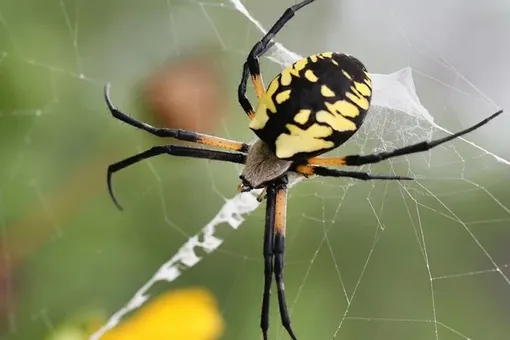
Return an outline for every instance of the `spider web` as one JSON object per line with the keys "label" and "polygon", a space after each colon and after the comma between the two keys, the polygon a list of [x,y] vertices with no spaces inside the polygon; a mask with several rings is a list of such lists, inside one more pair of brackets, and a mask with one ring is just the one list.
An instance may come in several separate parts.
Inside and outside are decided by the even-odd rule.
{"label": "spider web", "polygon": [[[151,68],[205,40],[217,43],[228,66],[230,98],[235,103],[235,88],[243,61],[254,42],[293,1],[202,1],[112,2],[107,9],[93,2],[59,0],[51,3],[4,1],[0,4],[0,73],[4,75],[0,116],[2,136],[2,174],[0,184],[0,221],[3,280],[1,290],[7,315],[3,335],[6,339],[42,338],[56,332],[60,323],[83,310],[98,308],[109,317],[92,339],[98,338],[159,291],[190,285],[205,285],[217,295],[227,326],[225,339],[258,339],[263,270],[262,245],[264,210],[255,199],[257,193],[235,194],[241,167],[197,160],[152,159],[116,177],[117,192],[126,209],[118,214],[104,191],[104,174],[107,164],[162,142],[113,120],[107,113],[101,94],[104,84],[111,80],[114,103],[139,119],[139,98],[128,92]],[[510,239],[509,151],[508,116],[506,112],[495,121],[462,138],[425,153],[402,157],[361,169],[374,173],[408,175],[418,178],[412,182],[362,182],[346,179],[295,179],[290,190],[286,256],[286,292],[294,328],[299,338],[356,339],[505,339],[509,331],[510,261],[505,247]],[[379,1],[318,1],[298,13],[278,37],[276,46],[261,61],[266,80],[302,55],[333,50],[357,55],[374,74],[374,105],[361,130],[346,145],[330,154],[335,155],[383,151],[454,132],[474,124],[508,103],[508,51],[504,49],[507,4],[487,3]],[[240,140],[253,139],[241,110],[235,106],[216,134]],[[287,338],[280,325],[276,302],[272,303],[270,338]]]}

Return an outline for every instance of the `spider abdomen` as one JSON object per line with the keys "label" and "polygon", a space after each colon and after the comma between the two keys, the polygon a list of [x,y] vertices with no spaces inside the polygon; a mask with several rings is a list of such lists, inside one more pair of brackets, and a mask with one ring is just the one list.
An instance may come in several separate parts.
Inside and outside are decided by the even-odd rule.
{"label": "spider abdomen", "polygon": [[309,56],[298,61],[286,68],[270,82],[265,93],[261,98],[250,127],[273,151],[278,158],[295,160],[319,155],[339,146],[349,139],[360,127],[370,106],[372,90],[370,77],[365,67],[357,58],[344,54],[328,52]]}

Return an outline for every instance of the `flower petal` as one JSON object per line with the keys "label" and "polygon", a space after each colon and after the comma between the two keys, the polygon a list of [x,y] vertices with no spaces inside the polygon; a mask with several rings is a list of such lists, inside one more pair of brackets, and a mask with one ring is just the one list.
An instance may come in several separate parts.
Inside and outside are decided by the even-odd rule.
{"label": "flower petal", "polygon": [[189,288],[170,292],[159,296],[119,326],[104,335],[100,340],[138,340],[142,339],[159,340],[209,340],[218,339],[223,330],[223,321],[219,312],[217,304],[213,296],[208,292],[199,288]]}

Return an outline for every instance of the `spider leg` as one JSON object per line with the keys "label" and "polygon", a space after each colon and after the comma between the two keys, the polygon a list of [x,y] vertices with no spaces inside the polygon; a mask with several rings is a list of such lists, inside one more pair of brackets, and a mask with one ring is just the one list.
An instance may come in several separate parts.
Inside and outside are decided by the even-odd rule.
{"label": "spider leg", "polygon": [[[254,117],[255,113],[253,107],[250,102],[246,95],[247,87],[247,82],[249,75],[249,70],[247,61],[243,65],[242,77],[238,87],[238,101],[250,120]],[[257,95],[257,98],[259,98],[263,95],[264,91],[264,87],[260,74],[258,77],[252,76],[252,81],[254,85],[255,91]]]}
{"label": "spider leg", "polygon": [[203,149],[172,145],[164,145],[160,146],[155,146],[145,151],[110,165],[107,171],[107,184],[109,192],[114,202],[120,210],[123,210],[114,194],[112,184],[112,175],[116,172],[141,161],[158,155],[165,154],[176,156],[180,156],[224,161],[236,163],[244,164],[246,155],[239,153],[232,153],[214,150]]}
{"label": "spider leg", "polygon": [[270,49],[274,43],[272,40],[275,36],[295,14],[296,11],[316,0],[305,0],[288,8],[284,13],[270,29],[259,42],[256,43],[250,52],[245,63],[243,65],[242,77],[238,89],[238,101],[250,119],[252,119],[254,115],[254,110],[246,95],[246,92],[248,76],[251,75],[251,79],[258,99],[264,94],[264,86],[260,72],[260,65],[258,59]]}
{"label": "spider leg", "polygon": [[249,148],[249,144],[208,135],[180,129],[161,128],[157,128],[143,122],[141,122],[127,115],[115,107],[110,98],[110,84],[108,83],[105,87],[105,98],[108,108],[113,116],[114,117],[132,126],[145,131],[153,135],[160,137],[168,137],[175,138],[179,140],[198,143],[230,150],[234,151],[247,152]]}
{"label": "spider leg", "polygon": [[282,323],[288,334],[293,340],[297,339],[291,327],[291,322],[288,310],[285,296],[283,275],[284,265],[284,246],[286,226],[287,187],[287,181],[285,177],[277,181],[275,185],[275,200],[274,243],[273,247],[274,259],[274,271],[277,288],[279,307]]}
{"label": "spider leg", "polygon": [[355,166],[380,162],[389,158],[420,152],[426,151],[451,140],[473,131],[486,124],[491,120],[495,118],[503,112],[503,110],[498,111],[482,121],[466,129],[446,137],[430,141],[424,141],[408,146],[396,149],[390,152],[384,152],[362,156],[363,155],[353,155],[341,157],[322,158],[318,157],[308,159],[307,163],[312,165],[333,166],[340,166],[344,165]]}
{"label": "spider leg", "polygon": [[365,172],[349,171],[345,171],[318,166],[304,165],[296,165],[292,170],[306,177],[314,176],[315,175],[326,177],[346,177],[358,179],[363,180],[412,180],[415,178],[403,176],[395,176],[375,175],[369,174]]}
{"label": "spider leg", "polygon": [[274,183],[269,183],[268,194],[266,206],[266,212],[265,227],[263,248],[264,264],[264,286],[260,325],[264,340],[268,339],[267,333],[269,326],[269,318],[270,300],[273,269],[273,252],[274,234],[276,199],[276,195]]}
{"label": "spider leg", "polygon": [[265,276],[264,285],[264,291],[261,318],[261,327],[264,340],[268,339],[267,333],[269,326],[269,311],[272,277],[273,272],[276,280],[279,307],[282,323],[292,340],[297,340],[297,339],[290,325],[290,320],[285,299],[283,276],[284,260],[284,243],[286,223],[287,183],[287,178],[281,178],[268,184],[267,189],[266,219],[265,223],[264,246],[264,272]]}

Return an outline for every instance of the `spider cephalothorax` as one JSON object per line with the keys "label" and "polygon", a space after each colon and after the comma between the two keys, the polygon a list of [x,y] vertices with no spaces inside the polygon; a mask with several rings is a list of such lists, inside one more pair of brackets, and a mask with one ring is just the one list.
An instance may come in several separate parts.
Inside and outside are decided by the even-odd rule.
{"label": "spider cephalothorax", "polygon": [[240,177],[242,181],[241,187],[241,191],[248,191],[254,189],[262,188],[267,183],[284,175],[290,168],[292,164],[292,161],[279,159],[268,145],[263,140],[257,140],[250,148],[247,154],[244,168]]}
{"label": "spider cephalothorax", "polygon": [[[286,223],[287,183],[287,173],[292,172],[306,176],[348,177],[364,180],[380,179],[395,180],[412,180],[408,177],[372,175],[365,172],[345,171],[329,168],[331,166],[359,166],[378,162],[393,157],[425,151],[476,129],[502,113],[502,109],[472,127],[446,137],[431,141],[425,141],[391,151],[367,155],[355,155],[327,158],[318,156],[343,144],[359,129],[369,109],[372,92],[372,86],[369,73],[358,59],[345,54],[330,52],[315,54],[297,61],[285,69],[273,79],[265,91],[260,72],[258,60],[272,45],[274,37],[293,16],[296,11],[315,0],[306,0],[288,8],[262,39],[255,44],[244,63],[242,76],[238,89],[239,103],[250,119],[250,127],[260,139],[251,145],[245,143],[183,130],[156,128],[130,117],[114,107],[109,97],[109,85],[105,90],[105,97],[109,110],[115,118],[160,137],[169,137],[222,149],[227,151],[172,145],[157,146],[108,166],[107,176],[108,188],[115,203],[120,207],[113,193],[111,182],[112,174],[141,160],[162,154],[217,160],[245,164],[241,177],[240,191],[247,191],[257,188],[264,188],[267,200],[263,251],[264,255],[264,286],[260,327],[266,340],[269,324],[269,300],[273,274],[276,281],[282,323],[292,339],[296,337],[291,327],[283,287],[284,247]],[[258,99],[256,112],[246,96],[247,81],[250,76]]]}

